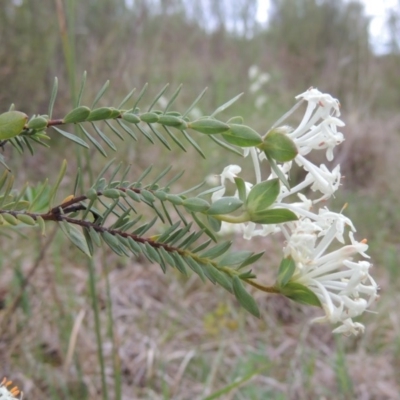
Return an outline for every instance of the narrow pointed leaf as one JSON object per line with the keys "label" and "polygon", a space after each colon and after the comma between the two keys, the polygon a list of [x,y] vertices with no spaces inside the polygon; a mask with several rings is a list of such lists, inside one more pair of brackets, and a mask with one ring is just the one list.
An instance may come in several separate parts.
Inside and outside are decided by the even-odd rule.
{"label": "narrow pointed leaf", "polygon": [[55,130],[63,136],[68,139],[82,146],[82,147],[89,148],[88,144],[80,138],[79,137],[68,132],[62,130],[54,126],[53,127],[54,131]]}
{"label": "narrow pointed leaf", "polygon": [[258,318],[260,318],[260,312],[258,307],[254,299],[245,289],[240,279],[235,275],[232,280],[233,284],[233,291],[237,299],[243,308],[244,308],[252,314]]}
{"label": "narrow pointed leaf", "polygon": [[295,271],[296,267],[295,263],[292,257],[288,256],[290,257],[284,258],[282,260],[279,269],[278,273],[277,282],[279,286],[284,286],[289,282],[293,275]]}
{"label": "narrow pointed leaf", "polygon": [[281,294],[297,302],[302,304],[316,306],[321,308],[321,303],[315,293],[305,286],[300,284],[296,282],[289,282],[284,286],[279,288]]}
{"label": "narrow pointed leaf", "polygon": [[93,109],[98,102],[104,94],[108,88],[109,84],[109,80],[107,80],[99,91],[94,100],[91,108]]}
{"label": "narrow pointed leaf", "polygon": [[65,235],[70,239],[73,244],[85,254],[89,257],[91,257],[91,253],[85,237],[79,228],[71,224],[65,223],[67,222],[61,221],[60,224]]}
{"label": "narrow pointed leaf", "polygon": [[190,112],[194,108],[204,95],[207,90],[207,88],[205,88],[198,96],[194,101],[189,107],[183,115],[182,118],[186,117]]}
{"label": "narrow pointed leaf", "polygon": [[257,213],[250,213],[250,220],[253,222],[263,224],[277,224],[292,221],[298,220],[296,214],[289,210],[284,208],[276,208],[274,209],[267,210]]}
{"label": "narrow pointed leaf", "polygon": [[229,107],[239,99],[243,94],[244,93],[241,93],[236,96],[219,107],[211,114],[211,117],[214,117],[219,113],[223,111]]}
{"label": "narrow pointed leaf", "polygon": [[243,203],[239,198],[235,197],[224,197],[212,203],[211,207],[207,210],[207,214],[210,215],[228,214],[233,212],[240,208],[243,204]]}
{"label": "narrow pointed leaf", "polygon": [[48,113],[49,118],[51,119],[55,101],[56,99],[58,88],[58,80],[56,76],[54,80],[54,81],[51,95],[49,104]]}

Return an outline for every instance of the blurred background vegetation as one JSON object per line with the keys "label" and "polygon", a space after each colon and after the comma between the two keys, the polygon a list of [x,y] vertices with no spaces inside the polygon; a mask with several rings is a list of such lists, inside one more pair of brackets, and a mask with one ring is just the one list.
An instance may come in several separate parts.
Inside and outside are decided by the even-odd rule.
{"label": "blurred background vegetation", "polygon": [[[11,377],[24,389],[27,399],[203,399],[222,389],[221,399],[398,399],[400,377],[399,250],[400,223],[399,200],[400,136],[400,4],[388,11],[385,29],[388,33],[384,52],[378,54],[369,35],[369,21],[360,2],[339,0],[271,0],[269,24],[257,23],[258,0],[213,1],[185,0],[0,0],[0,110],[6,111],[11,103],[28,114],[46,113],[54,75],[59,78],[59,94],[53,115],[62,118],[71,108],[83,71],[88,71],[87,104],[108,78],[112,83],[101,105],[114,106],[135,86],[139,90],[149,81],[148,101],[169,81],[172,91],[182,82],[183,90],[175,105],[182,112],[206,86],[210,88],[196,111],[205,115],[241,91],[245,94],[225,115],[243,115],[245,123],[262,133],[295,102],[293,97],[313,85],[341,100],[346,139],[335,156],[345,176],[342,189],[331,205],[337,211],[348,201],[346,212],[358,227],[358,239],[368,237],[375,268],[374,274],[383,291],[375,313],[363,317],[367,333],[361,338],[333,338],[329,326],[309,326],[307,322],[315,312],[280,298],[257,294],[257,299],[264,311],[261,322],[245,314],[223,289],[201,284],[195,277],[183,278],[171,271],[165,275],[141,259],[118,259],[104,249],[95,260],[97,295],[103,329],[101,333],[105,381],[110,392],[104,393],[97,354],[86,261],[57,233],[42,239],[36,231],[23,236],[2,236],[0,258],[0,320],[20,294],[17,308],[0,329],[0,375]],[[161,167],[173,162],[175,170],[187,169],[181,185],[189,186],[211,173],[219,173],[229,162],[242,163],[238,158],[224,153],[206,140],[198,139],[209,157],[204,161],[193,152],[184,153],[175,147],[170,153],[141,140],[118,146],[117,158],[132,165],[132,179],[151,162]],[[75,146],[55,137],[51,152],[40,150],[33,156],[20,157],[7,147],[3,151],[21,181],[40,182],[58,168],[66,156],[72,174],[65,191],[72,190],[74,167],[78,162],[86,173],[101,169],[105,161],[97,154],[86,158],[76,153]],[[275,238],[237,244],[270,254],[256,268],[260,278],[273,280],[281,243]],[[22,292],[25,276],[36,261],[40,266]],[[223,389],[240,377],[245,379],[232,390]]]}

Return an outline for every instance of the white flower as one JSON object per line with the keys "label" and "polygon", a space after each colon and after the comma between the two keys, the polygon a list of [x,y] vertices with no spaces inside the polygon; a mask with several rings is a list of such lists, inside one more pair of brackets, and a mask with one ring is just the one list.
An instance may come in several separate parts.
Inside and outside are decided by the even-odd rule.
{"label": "white flower", "polygon": [[333,149],[338,145],[343,142],[344,138],[343,134],[337,131],[337,127],[341,127],[345,125],[341,120],[335,117],[329,116],[321,121],[319,125],[311,127],[309,131],[304,133],[302,136],[296,138],[292,136],[292,138],[298,149],[299,154],[305,155],[314,150],[327,149],[326,156],[329,162],[333,160]]}
{"label": "white flower", "polygon": [[333,149],[344,140],[343,134],[337,131],[337,127],[341,127],[345,125],[338,117],[340,116],[340,105],[338,101],[328,94],[324,94],[316,89],[310,89],[296,97],[308,102],[307,108],[302,120],[297,128],[291,132],[288,132],[288,136],[293,140],[297,147],[300,155],[305,155],[314,149],[327,149],[326,156],[330,162],[333,158]]}
{"label": "white flower", "polygon": [[263,95],[258,95],[256,99],[254,104],[257,109],[261,109],[267,101],[267,96]]}
{"label": "white flower", "polygon": [[311,185],[311,190],[316,191],[320,191],[324,195],[319,199],[314,202],[316,202],[327,199],[332,196],[339,187],[341,178],[340,169],[339,163],[331,172],[323,163],[318,167],[301,155],[297,155],[295,160],[299,165],[303,166],[304,169],[309,172],[307,175],[303,184]]}
{"label": "white flower", "polygon": [[326,316],[315,319],[315,322],[342,323],[334,332],[349,333],[356,334],[363,331],[363,325],[353,321],[352,318],[359,316],[378,298],[378,286],[368,272],[372,265],[367,261],[353,261],[353,257],[357,255],[368,257],[365,252],[369,247],[364,241],[356,242],[351,231],[349,235],[352,243],[330,252],[324,254],[341,229],[341,224],[337,222],[346,220],[338,218],[333,220],[330,229],[321,237],[322,228],[315,222],[305,219],[292,223],[292,231],[290,236],[286,230],[283,231],[288,240],[284,251],[286,256],[290,255],[296,263],[296,269],[290,281],[304,285],[318,296]]}
{"label": "white flower", "polygon": [[[17,399],[22,400],[23,394],[15,385],[12,389],[7,389],[12,385],[12,381],[8,381],[6,378],[2,378],[4,379],[0,382],[0,399],[3,400],[13,400]],[[16,397],[19,395],[20,393],[20,397]]]}
{"label": "white flower", "polygon": [[248,73],[248,77],[252,80],[256,78],[260,72],[258,66],[254,65],[253,65],[249,68]]}
{"label": "white flower", "polygon": [[212,194],[212,199],[211,197],[212,202],[214,202],[220,199],[224,194],[226,189],[225,182],[227,180],[234,182],[234,178],[238,175],[237,174],[241,172],[241,167],[237,165],[230,165],[226,167],[225,167],[223,171],[220,176],[221,180],[221,185],[224,187]]}

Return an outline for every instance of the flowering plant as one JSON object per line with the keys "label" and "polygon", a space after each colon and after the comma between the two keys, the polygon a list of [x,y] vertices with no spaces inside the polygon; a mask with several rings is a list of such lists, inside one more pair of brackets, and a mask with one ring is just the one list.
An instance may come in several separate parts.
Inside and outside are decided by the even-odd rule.
{"label": "flowering plant", "polygon": [[[235,196],[246,202],[246,210],[240,217],[225,215],[219,219],[223,221],[222,232],[240,232],[245,239],[281,232],[286,241],[283,251],[285,257],[281,264],[276,285],[272,287],[258,288],[270,292],[278,292],[298,302],[320,306],[325,312],[325,316],[314,320],[341,323],[333,332],[350,333],[356,334],[364,330],[364,326],[352,319],[362,314],[377,298],[378,286],[368,272],[372,264],[366,260],[354,262],[353,257],[358,255],[368,259],[366,239],[358,243],[354,238],[355,227],[352,222],[341,213],[332,212],[326,207],[315,209],[321,201],[326,200],[333,195],[340,185],[340,164],[331,171],[323,164],[318,167],[304,157],[312,151],[326,149],[326,157],[329,162],[334,158],[333,149],[345,139],[336,129],[345,125],[340,119],[340,106],[337,100],[312,88],[296,97],[299,101],[296,106],[272,127],[263,138],[263,143],[258,146],[244,148],[244,155],[252,158],[256,183],[244,182],[237,175],[242,171],[239,165],[230,165],[225,168],[220,176],[222,188],[214,192],[212,196],[213,203],[222,200],[229,181],[237,185]],[[287,126],[276,127],[303,102],[308,103],[305,115],[297,128],[293,129]],[[288,177],[294,162],[307,172],[303,181],[291,188],[288,183]],[[262,182],[261,163],[266,160],[270,162],[273,172]],[[309,188],[322,196],[312,200],[300,191]],[[325,253],[335,240],[343,246],[339,249]],[[300,201],[292,203],[285,201],[294,193]],[[345,227],[349,227],[348,240],[345,239]],[[287,220],[280,222],[279,218]]]}
{"label": "flowering plant", "polygon": [[[371,266],[366,253],[368,246],[365,240],[359,242],[354,239],[355,227],[342,213],[336,213],[319,206],[339,189],[341,176],[339,165],[330,170],[323,164],[317,167],[306,156],[312,151],[325,149],[328,162],[334,159],[334,148],[345,139],[338,129],[344,125],[340,118],[339,101],[312,88],[297,96],[298,103],[262,136],[244,124],[239,116],[223,122],[215,116],[236,101],[238,96],[221,106],[210,115],[191,120],[190,113],[204,93],[183,113],[169,110],[182,88],[177,89],[162,111],[153,109],[168,87],[166,86],[154,100],[144,113],[138,107],[146,86],[131,107],[123,107],[131,98],[133,91],[116,107],[95,107],[109,85],[104,85],[90,107],[80,105],[86,76],[84,76],[76,107],[62,118],[54,119],[52,113],[57,91],[57,80],[54,86],[47,115],[34,115],[29,119],[25,113],[12,109],[0,115],[0,144],[4,146],[9,143],[22,153],[27,148],[33,153],[33,144],[47,145],[49,130],[88,149],[87,139],[105,158],[107,154],[100,141],[114,151],[118,148],[97,124],[102,121],[122,140],[126,135],[137,141],[137,132],[153,143],[157,140],[170,150],[169,142],[160,131],[160,126],[173,142],[185,151],[184,138],[201,156],[205,155],[188,130],[210,137],[218,146],[251,159],[254,170],[254,182],[248,182],[239,177],[241,166],[228,165],[220,176],[220,185],[190,197],[190,193],[197,192],[201,184],[177,194],[170,193],[172,185],[181,177],[182,172],[161,184],[170,171],[170,166],[149,183],[143,183],[151,170],[150,166],[132,183],[128,166],[119,178],[120,165],[113,169],[111,160],[85,190],[82,180],[82,171],[77,171],[73,193],[61,201],[57,201],[57,193],[68,168],[65,159],[54,185],[43,183],[35,187],[27,184],[19,191],[13,189],[14,177],[7,167],[4,156],[0,155],[0,162],[7,168],[0,180],[0,224],[4,230],[39,226],[44,235],[47,223],[56,223],[68,239],[91,259],[97,247],[104,245],[120,256],[143,255],[151,262],[159,264],[165,272],[168,265],[187,275],[189,268],[202,279],[220,285],[233,294],[244,308],[259,318],[260,312],[254,299],[245,287],[246,283],[265,292],[281,294],[300,303],[321,307],[326,315],[316,320],[340,323],[335,332],[356,334],[364,330],[363,325],[353,320],[364,312],[377,297],[378,286],[369,273]],[[244,251],[228,253],[231,242],[220,241],[226,232],[239,232],[246,239],[280,233],[284,237],[283,256],[275,285],[267,286],[256,280],[256,274],[246,268],[257,261],[262,255]],[[305,115],[296,129],[281,124],[303,103],[307,104]],[[295,163],[306,171],[304,181],[290,187],[290,170]],[[138,207],[149,208],[155,217],[141,226],[137,224],[142,217]],[[60,128],[71,123],[79,127],[79,135],[75,135]],[[224,195],[229,184],[235,184],[236,192],[233,196]],[[315,193],[315,198],[306,196],[305,189]],[[263,181],[264,169],[268,164],[267,178]],[[298,197],[296,202],[288,201],[294,195]],[[205,234],[209,240],[198,243]]]}
{"label": "flowering plant", "polygon": [[17,399],[22,400],[23,396],[23,393],[15,386],[11,388],[9,387],[12,385],[12,381],[10,381],[5,378],[3,378],[3,379],[0,383],[0,399],[3,400],[10,400]]}

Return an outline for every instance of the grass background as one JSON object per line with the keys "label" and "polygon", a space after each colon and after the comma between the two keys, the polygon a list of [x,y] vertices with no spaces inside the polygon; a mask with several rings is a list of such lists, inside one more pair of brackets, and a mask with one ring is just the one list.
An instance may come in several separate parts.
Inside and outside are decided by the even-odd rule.
{"label": "grass background", "polygon": [[[20,1],[4,0],[0,17],[0,110],[7,110],[11,102],[26,113],[46,113],[53,77],[59,77],[59,92],[53,115],[61,118],[71,107],[84,69],[88,71],[88,83],[83,104],[89,104],[106,79],[112,83],[101,105],[116,105],[132,88],[151,83],[142,104],[146,106],[167,81],[171,84],[170,95],[180,82],[185,85],[175,107],[182,112],[207,85],[208,93],[199,105],[199,113],[207,114],[241,91],[246,94],[223,116],[243,115],[245,123],[262,133],[295,102],[293,97],[312,85],[341,99],[346,140],[338,149],[335,160],[343,166],[343,187],[329,206],[338,211],[347,202],[346,214],[356,223],[358,239],[367,237],[374,266],[373,275],[381,287],[381,298],[372,312],[361,317],[367,331],[361,338],[332,337],[332,327],[308,324],[318,312],[280,297],[254,293],[263,315],[260,321],[244,312],[227,292],[193,276],[186,278],[171,270],[166,274],[143,258],[118,258],[107,249],[99,250],[91,264],[67,242],[61,233],[49,226],[45,239],[35,231],[24,231],[24,236],[9,234],[0,237],[0,374],[11,378],[24,390],[26,399],[273,399],[397,399],[400,388],[399,242],[400,224],[398,201],[400,80],[397,21],[400,9],[393,9],[387,21],[390,37],[386,55],[376,55],[369,44],[368,21],[359,2],[300,0],[274,1],[268,27],[255,22],[256,1],[244,0],[233,4],[217,0],[212,8],[200,1],[135,1],[129,9],[123,0],[87,2],[38,0]],[[157,166],[153,174],[173,162],[174,172],[185,169],[185,175],[175,188],[177,192],[234,162],[244,164],[242,159],[223,152],[199,136],[195,137],[209,157],[205,161],[192,150],[186,154],[175,147],[169,152],[144,140],[118,142],[117,159],[132,164],[132,181],[152,162]],[[20,156],[7,147],[3,151],[21,186],[27,181],[34,184],[54,175],[65,157],[68,161],[68,175],[63,183],[66,196],[72,190],[77,164],[82,164],[88,187],[91,174],[101,169],[105,161],[98,153],[78,153],[75,147],[53,133],[52,151],[38,150],[35,156]],[[282,245],[278,238],[258,238],[250,243],[236,237],[234,247],[267,252],[255,267],[260,279],[273,283]],[[249,68],[255,64],[269,79],[256,91],[250,90],[258,78],[249,78]],[[35,272],[22,292],[21,286],[33,267]],[[96,333],[100,336],[102,354],[99,360]],[[18,308],[11,309],[19,295]]]}

